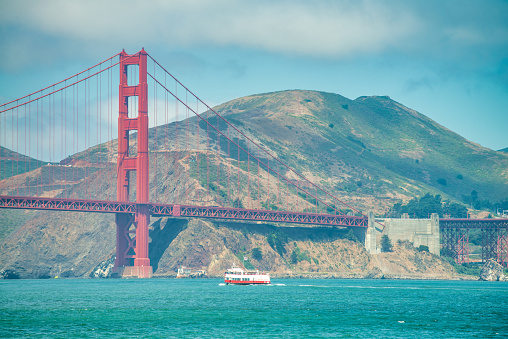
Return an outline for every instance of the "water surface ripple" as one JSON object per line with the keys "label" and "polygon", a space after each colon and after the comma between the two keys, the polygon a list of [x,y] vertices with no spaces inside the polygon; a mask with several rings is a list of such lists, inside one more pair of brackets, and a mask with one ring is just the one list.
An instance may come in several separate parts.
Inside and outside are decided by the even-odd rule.
{"label": "water surface ripple", "polygon": [[69,337],[94,338],[98,337],[147,338],[238,338],[243,337],[266,338],[312,338],[335,337],[360,338],[463,338],[467,337],[488,338],[508,338],[508,282],[450,281],[346,280],[274,279],[271,286],[226,286],[217,279],[178,280],[172,279],[127,280],[53,279],[49,280],[0,280],[0,337],[38,337],[65,338]]}

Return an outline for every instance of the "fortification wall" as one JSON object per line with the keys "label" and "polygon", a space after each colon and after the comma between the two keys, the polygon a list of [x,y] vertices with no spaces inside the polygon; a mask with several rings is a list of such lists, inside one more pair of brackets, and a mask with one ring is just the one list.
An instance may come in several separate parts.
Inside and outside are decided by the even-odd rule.
{"label": "fortification wall", "polygon": [[[439,218],[437,214],[433,214],[430,219],[394,219],[390,218],[384,219],[376,219],[376,224],[369,214],[369,227],[366,231],[365,244],[367,251],[372,254],[381,252],[380,240],[383,235],[387,235],[390,239],[392,243],[398,240],[408,240],[416,247],[423,245],[428,246],[430,252],[440,256],[440,245]],[[373,239],[376,240],[374,245]]]}

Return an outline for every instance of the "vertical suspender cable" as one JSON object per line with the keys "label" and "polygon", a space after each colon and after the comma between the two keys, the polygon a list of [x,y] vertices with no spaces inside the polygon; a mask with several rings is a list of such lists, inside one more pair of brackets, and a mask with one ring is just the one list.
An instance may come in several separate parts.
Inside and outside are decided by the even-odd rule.
{"label": "vertical suspender cable", "polygon": [[[63,112],[64,118],[64,140],[63,144],[64,150],[64,159],[66,160],[64,163],[64,186],[65,198],[69,198],[69,192],[67,188],[68,187],[67,178],[67,171],[68,161],[71,160],[66,157],[68,157],[67,148],[67,97],[67,93],[68,89],[67,88],[65,89],[64,98],[64,108]],[[65,86],[66,86],[66,82],[65,81]]]}
{"label": "vertical suspender cable", "polygon": [[[222,199],[220,199],[220,172],[219,174],[220,167],[219,163],[220,149],[220,133],[217,133],[216,155],[217,171],[217,189],[216,194],[217,198],[217,202],[219,202],[221,206],[223,206],[222,201]],[[215,119],[217,120],[217,130],[219,130],[219,119]]]}
{"label": "vertical suspender cable", "polygon": [[75,156],[76,152],[77,135],[76,128],[76,106],[78,89],[78,85],[74,85],[73,88],[73,94],[72,113],[73,119],[72,130],[71,135],[73,140],[72,155],[74,159],[73,158],[72,171],[72,193],[71,197],[75,198],[75,193],[76,183],[77,181],[75,177],[76,176],[77,160]]}
{"label": "vertical suspender cable", "polygon": [[258,202],[258,211],[260,208],[260,175],[260,167],[259,152],[259,148],[257,148],[258,152],[258,157],[257,155],[258,161],[257,173],[258,189],[258,194],[257,198]]}
{"label": "vertical suspender cable", "polygon": [[101,122],[100,100],[101,96],[100,89],[101,87],[102,63],[99,67],[101,72],[96,76],[96,118],[97,122],[96,127],[96,138],[97,148],[96,171],[94,177],[98,179],[96,179],[96,185],[95,199],[104,200],[102,196],[99,195],[100,191],[100,187],[102,186],[102,180],[103,176],[101,158],[102,148],[100,135],[101,127],[100,120]]}
{"label": "vertical suspender cable", "polygon": [[269,157],[267,157],[267,181],[268,189],[267,206],[267,210],[270,210],[270,170],[269,161]]}
{"label": "vertical suspender cable", "polygon": [[211,201],[211,196],[209,193],[210,180],[209,177],[209,162],[210,144],[209,127],[208,118],[209,114],[209,110],[207,110],[206,113],[206,124],[207,130],[206,149],[206,166],[207,170],[206,177],[206,199]]}
{"label": "vertical suspender cable", "polygon": [[[164,119],[165,133],[164,142],[166,159],[165,164],[166,165],[164,173],[165,173],[165,177],[169,175],[169,167],[168,169],[169,163],[168,165],[169,159],[169,152],[168,131],[169,127],[168,116],[168,92],[164,90]],[[164,75],[164,87],[167,88],[167,76],[165,72]]]}
{"label": "vertical suspender cable", "polygon": [[251,203],[250,186],[250,144],[248,140],[247,143],[247,158],[248,162],[247,167],[248,178],[247,183],[248,207],[250,209],[252,209]]}
{"label": "vertical suspender cable", "polygon": [[[39,116],[39,100],[36,101],[37,107],[37,114],[36,127],[37,131],[36,140],[36,157],[37,161],[39,164],[40,166],[39,147],[40,143],[39,136],[39,129],[40,125]],[[40,175],[37,175],[36,178],[36,196],[40,195],[39,194],[39,179]],[[42,166],[41,168],[40,172],[42,170]]]}
{"label": "vertical suspender cable", "polygon": [[[174,119],[175,136],[174,159],[175,175],[176,179],[175,182],[180,184],[181,180],[180,179],[182,175],[182,170],[180,166],[180,156],[181,148],[179,142],[179,124],[178,126],[179,118],[179,109],[178,100],[175,99],[175,121]],[[175,83],[175,96],[178,97],[177,88],[177,83]],[[169,145],[167,147],[169,150]],[[165,75],[166,80],[166,72]]]}
{"label": "vertical suspender cable", "polygon": [[[158,151],[157,142],[158,133],[157,114],[158,114],[157,107],[157,85],[155,81],[154,79],[154,89],[153,88],[154,96],[154,102],[153,107],[154,113],[154,126],[155,132],[154,149],[152,153],[155,158],[155,175],[154,177],[155,201],[158,202],[158,166],[157,168],[158,161],[157,156],[158,158],[157,149]],[[154,64],[154,78],[155,80],[155,62]]]}
{"label": "vertical suspender cable", "polygon": [[238,142],[237,149],[237,174],[238,172],[237,181],[237,200],[238,198],[237,208],[240,208],[240,201],[241,203],[240,196],[240,149],[239,144],[240,146],[240,141],[238,133],[237,134],[237,144]]}
{"label": "vertical suspender cable", "polygon": [[289,183],[287,178],[285,178],[286,184],[286,211],[289,211]]}
{"label": "vertical suspender cable", "polygon": [[294,187],[296,188],[296,196],[295,194],[296,202],[296,212],[299,212],[299,187],[295,185]]}
{"label": "vertical suspender cable", "polygon": [[24,105],[24,131],[25,129],[24,136],[24,152],[25,158],[24,156],[25,162],[24,170],[25,174],[25,185],[24,189],[25,193],[24,192],[25,197],[30,195],[29,189],[27,192],[27,181],[29,184],[29,174],[27,168],[27,161],[29,165],[29,157],[27,157],[27,109],[27,105]]}
{"label": "vertical suspender cable", "polygon": [[52,148],[51,137],[52,129],[51,131],[52,119],[52,107],[51,103],[53,96],[54,95],[52,95],[48,97],[48,144],[47,148],[48,152],[48,171],[47,175],[48,179],[48,184],[47,188],[49,192],[52,190],[51,172]]}
{"label": "vertical suspender cable", "polygon": [[19,196],[20,180],[18,174],[19,176],[19,157],[20,153],[19,146],[19,107],[17,107],[16,110],[16,177],[18,177],[16,185],[16,188],[17,196]]}
{"label": "vertical suspender cable", "polygon": [[85,78],[84,85],[84,160],[85,158],[84,165],[84,178],[85,192],[84,196],[88,198],[88,182],[87,178],[88,160],[87,137],[87,133],[89,132],[87,128],[87,123],[89,119],[87,119],[89,114],[88,109],[89,111],[88,95],[87,81]]}
{"label": "vertical suspender cable", "polygon": [[[49,180],[48,184],[48,188],[50,191],[54,189],[54,182],[53,178],[54,174],[52,163],[54,159],[54,155],[53,148],[54,148],[53,137],[54,129],[52,128],[54,123],[54,100],[55,94],[52,94],[48,99],[48,105],[50,108],[48,113],[49,115],[48,127],[49,129],[48,137],[49,145],[48,149],[49,151],[49,157],[48,176]],[[54,85],[52,89],[54,92]]]}
{"label": "vertical suspender cable", "polygon": [[[5,157],[6,158],[7,157],[6,150],[4,151],[2,147],[0,147],[0,180],[1,180],[5,179],[6,173],[6,160],[2,159]],[[0,120],[1,122],[3,117],[4,124],[0,124],[0,144],[1,146],[2,137],[4,141],[3,145],[5,145],[5,139],[6,131],[5,118],[6,114],[5,113],[0,115]],[[25,139],[26,137],[26,132],[25,134]]]}
{"label": "vertical suspender cable", "polygon": [[[112,111],[113,111],[112,107],[113,103],[112,96],[113,98],[112,89],[112,71],[110,67],[108,70],[107,96],[108,108],[108,124],[107,128],[108,138],[108,142],[110,146],[110,149],[108,149],[108,161],[109,181],[110,185],[115,185],[117,182],[116,178],[113,177],[114,165],[109,163],[111,163],[114,155],[113,148],[113,130],[112,132],[113,124]],[[116,190],[114,186],[108,190],[109,196],[109,201],[113,200],[114,193]],[[110,62],[112,65],[112,60]],[[118,148],[118,141],[117,146]]]}
{"label": "vertical suspender cable", "polygon": [[318,213],[318,203],[317,192],[317,188],[315,188],[315,196],[316,194],[315,198],[316,208],[316,213]]}
{"label": "vertical suspender cable", "polygon": [[[188,164],[188,168],[186,168],[187,174],[187,178],[190,180],[186,180],[183,182],[188,182],[187,187],[185,193],[185,199],[186,203],[189,203],[188,191],[187,188],[190,189],[191,185],[190,181],[191,169],[191,156],[190,145],[189,134],[190,130],[189,113],[189,108],[187,104],[187,94],[186,96],[185,108],[186,120],[186,143]],[[176,105],[178,105],[178,101],[176,99]],[[178,85],[175,81],[175,87]]]}
{"label": "vertical suspender cable", "polygon": [[229,207],[230,205],[230,169],[231,165],[230,148],[230,132],[229,125],[227,125],[227,135],[228,149],[227,158],[228,156],[227,163],[227,203]]}
{"label": "vertical suspender cable", "polygon": [[[6,163],[7,159],[3,159],[4,157],[6,158],[7,157],[6,150],[4,151],[2,147],[0,147],[0,180],[1,180],[5,179],[6,175],[6,170],[7,166]],[[3,124],[0,124],[0,145],[3,137],[4,143],[2,144],[6,145],[5,140],[6,131],[5,118],[6,114],[5,113],[1,115],[0,116],[0,121],[1,121],[3,117]],[[25,134],[25,139],[26,137],[26,132]]]}
{"label": "vertical suspender cable", "polygon": [[29,95],[28,100],[29,100],[28,107],[28,112],[25,116],[27,121],[25,123],[27,126],[25,134],[25,139],[28,138],[27,145],[27,150],[25,153],[27,156],[27,169],[26,184],[27,196],[32,196],[32,188],[31,190],[32,182],[32,176],[31,172],[33,164],[32,165],[33,160],[32,155],[32,147],[31,149],[32,139],[34,134],[32,130],[32,103]]}
{"label": "vertical suspender cable", "polygon": [[[199,118],[197,118],[196,121],[196,135],[195,139],[196,149],[195,151],[196,155],[195,164],[196,168],[197,180],[196,192],[197,191],[201,184],[200,175],[200,169],[199,148],[200,150],[199,143],[199,139],[200,135],[199,130]],[[188,95],[188,91],[186,91],[186,100]],[[196,107],[196,112],[198,112],[198,110]],[[196,195],[197,198],[200,195]],[[196,101],[196,106],[198,105]]]}
{"label": "vertical suspender cable", "polygon": [[[60,149],[60,157],[63,161],[66,155],[64,150],[66,146],[65,133],[66,129],[65,118],[65,98],[65,89],[60,92],[61,96],[60,101],[60,125],[64,124],[63,125],[63,130],[60,135],[61,139],[60,140],[61,144]],[[64,178],[64,173],[66,166],[60,168],[60,178],[62,193],[62,198],[66,198],[66,185]],[[65,165],[65,162],[60,163]]]}

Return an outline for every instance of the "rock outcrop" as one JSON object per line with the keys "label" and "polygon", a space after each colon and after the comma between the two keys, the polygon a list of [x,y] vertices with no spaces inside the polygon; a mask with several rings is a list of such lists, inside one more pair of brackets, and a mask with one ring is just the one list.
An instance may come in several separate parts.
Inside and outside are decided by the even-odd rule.
{"label": "rock outcrop", "polygon": [[487,281],[508,281],[508,277],[504,274],[504,270],[502,266],[497,262],[493,259],[492,258],[487,260],[487,261],[482,268],[480,274],[480,280]]}
{"label": "rock outcrop", "polygon": [[95,267],[89,275],[90,278],[111,278],[113,274],[113,270],[116,256],[111,257],[111,258],[100,263]]}

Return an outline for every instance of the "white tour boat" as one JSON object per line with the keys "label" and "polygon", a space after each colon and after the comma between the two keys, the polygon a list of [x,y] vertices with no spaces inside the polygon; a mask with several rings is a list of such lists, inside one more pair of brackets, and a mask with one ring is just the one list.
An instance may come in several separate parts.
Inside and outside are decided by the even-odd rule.
{"label": "white tour boat", "polygon": [[224,279],[225,283],[228,284],[248,285],[255,284],[270,284],[270,277],[268,273],[260,273],[258,270],[254,271],[245,271],[233,264],[233,266],[225,272]]}

